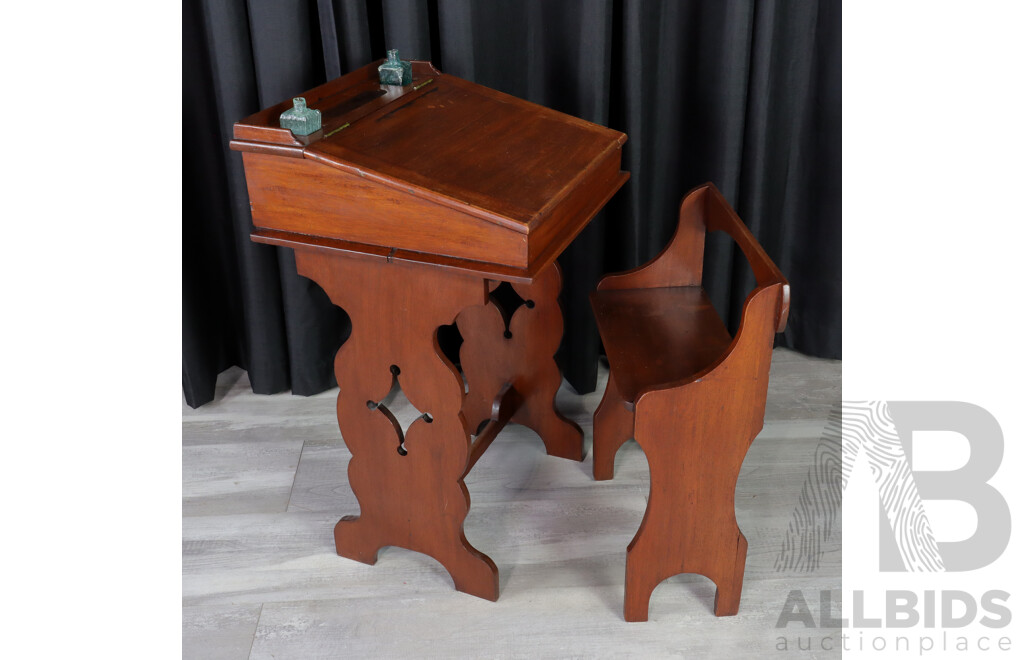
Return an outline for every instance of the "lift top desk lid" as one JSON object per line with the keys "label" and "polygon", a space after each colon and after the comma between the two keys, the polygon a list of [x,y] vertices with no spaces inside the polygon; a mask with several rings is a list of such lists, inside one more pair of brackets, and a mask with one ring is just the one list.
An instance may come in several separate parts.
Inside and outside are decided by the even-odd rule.
{"label": "lift top desk lid", "polygon": [[620,170],[621,149],[627,135],[437,71],[429,62],[412,62],[412,83],[403,87],[381,85],[376,62],[302,94],[309,108],[321,110],[322,129],[305,137],[279,126],[280,114],[292,106],[289,99],[236,123],[231,148],[242,152],[254,224],[253,241],[294,247],[311,246],[440,265],[515,281],[527,281],[552,262],[629,177]]}

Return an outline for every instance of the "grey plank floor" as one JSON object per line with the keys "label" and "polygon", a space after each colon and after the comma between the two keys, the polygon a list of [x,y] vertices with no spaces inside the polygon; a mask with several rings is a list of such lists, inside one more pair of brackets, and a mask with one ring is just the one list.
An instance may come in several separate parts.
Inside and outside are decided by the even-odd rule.
{"label": "grey plank floor", "polygon": [[[841,588],[841,532],[836,529],[825,542],[820,566],[812,572],[779,572],[775,562],[831,408],[841,397],[841,363],[775,350],[765,426],[747,456],[736,491],[737,519],[750,543],[740,615],[718,619],[711,612],[715,587],[706,578],[694,575],[672,577],[657,588],[651,601],[650,622],[628,624],[621,620],[625,551],[643,516],[648,486],[648,467],[641,448],[631,441],[619,453],[614,481],[597,483],[591,477],[592,417],[608,374],[602,366],[598,392],[580,397],[564,385],[558,399],[560,409],[583,427],[589,456],[582,464],[546,456],[535,433],[515,424],[506,428],[467,478],[473,504],[465,526],[469,541],[492,557],[500,571],[501,596],[495,604],[456,592],[446,572],[429,557],[397,548],[385,548],[372,568],[335,555],[332,527],[341,515],[359,511],[345,476],[349,456],[334,420],[336,390],[312,397],[253,395],[245,372],[233,368],[220,376],[216,400],[195,411],[182,404],[183,654],[185,658],[506,657],[759,657],[776,654],[779,637],[785,637],[792,652],[798,643],[813,646],[800,657],[839,657],[838,651],[822,652],[819,640],[834,631],[774,628],[789,591],[800,588],[814,612],[820,590]],[[404,426],[416,412],[400,397],[392,408]]]}

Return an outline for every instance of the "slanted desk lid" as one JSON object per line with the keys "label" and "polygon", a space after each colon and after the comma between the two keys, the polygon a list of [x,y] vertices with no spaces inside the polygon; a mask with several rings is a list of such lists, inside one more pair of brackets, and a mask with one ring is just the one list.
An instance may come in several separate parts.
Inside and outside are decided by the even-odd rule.
{"label": "slanted desk lid", "polygon": [[397,100],[346,129],[310,145],[306,151],[325,161],[358,165],[529,225],[573,188],[577,179],[621,146],[625,135],[451,76],[438,76],[414,97]]}
{"label": "slanted desk lid", "polygon": [[[290,135],[292,148],[301,146],[304,157],[380,180],[418,195],[425,193],[441,203],[470,207],[480,218],[521,231],[530,231],[609,158],[617,160],[626,135],[440,72],[427,63],[413,62],[413,84],[399,88],[376,83],[377,62],[305,94],[308,106],[323,112],[324,129],[305,138]],[[277,105],[238,124],[272,123]],[[241,136],[236,125],[236,138],[253,139]]]}

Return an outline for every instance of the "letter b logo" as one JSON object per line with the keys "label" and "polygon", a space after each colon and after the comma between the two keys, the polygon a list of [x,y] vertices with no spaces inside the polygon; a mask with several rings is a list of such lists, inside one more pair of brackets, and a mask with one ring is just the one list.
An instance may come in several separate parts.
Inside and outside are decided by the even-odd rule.
{"label": "letter b logo", "polygon": [[[997,471],[1003,456],[1003,435],[997,420],[987,411],[978,406],[964,402],[888,401],[888,410],[906,459],[898,476],[914,481],[920,500],[955,500],[967,503],[976,511],[978,528],[970,538],[955,542],[933,541],[945,571],[969,571],[989,565],[1004,552],[1010,537],[1011,519],[1008,505],[1000,493],[987,482]],[[918,471],[910,469],[913,464],[912,434],[916,431],[949,431],[959,433],[968,441],[970,451],[967,463],[958,469],[949,471]],[[906,511],[901,515],[894,515],[890,506],[888,514],[881,517],[880,532],[880,570],[885,571],[907,571],[905,547],[918,541],[922,528],[930,529],[930,525]],[[925,518],[923,510],[919,508],[919,518]],[[881,492],[885,514],[885,493]]]}

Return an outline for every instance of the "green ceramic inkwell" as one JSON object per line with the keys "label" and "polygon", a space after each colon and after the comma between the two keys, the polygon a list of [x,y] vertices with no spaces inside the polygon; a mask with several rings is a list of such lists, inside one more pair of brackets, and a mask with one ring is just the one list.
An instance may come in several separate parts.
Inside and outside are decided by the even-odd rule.
{"label": "green ceramic inkwell", "polygon": [[321,129],[321,114],[319,110],[307,108],[305,98],[297,97],[293,99],[293,107],[280,114],[280,127],[290,129],[294,135],[308,135]]}
{"label": "green ceramic inkwell", "polygon": [[398,85],[403,86],[411,84],[412,78],[411,63],[407,61],[403,61],[398,58],[398,53],[397,49],[392,49],[387,51],[387,60],[382,64],[378,68],[380,83],[388,85]]}

